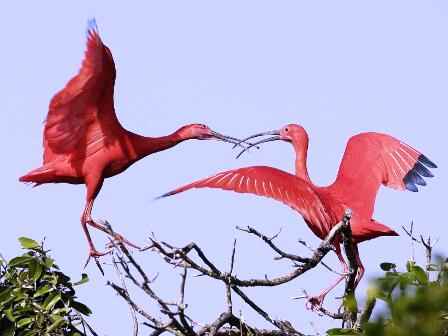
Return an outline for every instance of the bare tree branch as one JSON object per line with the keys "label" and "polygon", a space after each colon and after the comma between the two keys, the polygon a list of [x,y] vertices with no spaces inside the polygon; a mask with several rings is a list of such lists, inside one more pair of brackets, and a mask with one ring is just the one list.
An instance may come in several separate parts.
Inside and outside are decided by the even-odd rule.
{"label": "bare tree branch", "polygon": [[353,214],[353,213],[350,209],[346,209],[344,213],[342,229],[342,239],[343,243],[344,251],[347,257],[349,269],[348,272],[348,276],[346,277],[346,281],[344,295],[344,305],[346,309],[346,319],[349,327],[352,327],[356,321],[357,315],[357,310],[355,294],[355,281],[357,273],[358,267],[357,259],[354,245],[352,239],[352,233],[350,224],[350,220]]}
{"label": "bare tree branch", "polygon": [[[354,295],[354,282],[357,268],[356,257],[352,242],[350,224],[350,213],[346,212],[342,221],[333,227],[329,234],[313,252],[311,256],[306,258],[285,252],[272,242],[278,234],[270,238],[250,227],[238,229],[253,235],[261,239],[280,256],[275,259],[287,259],[293,261],[294,269],[289,273],[270,280],[267,276],[263,278],[241,279],[233,274],[235,264],[236,246],[234,239],[230,262],[229,272],[222,271],[213,263],[196,243],[192,242],[182,247],[176,247],[167,242],[158,242],[154,236],[149,239],[149,244],[141,251],[152,251],[161,257],[167,263],[182,270],[180,285],[180,296],[177,302],[162,299],[153,288],[150,278],[121,241],[112,241],[111,245],[119,251],[112,260],[114,267],[119,268],[118,275],[122,283],[121,287],[109,280],[108,285],[130,305],[131,311],[136,312],[146,320],[142,323],[153,329],[151,335],[159,335],[166,332],[176,335],[222,335],[232,332],[243,334],[251,333],[257,335],[293,335],[300,336],[305,335],[295,329],[289,321],[274,318],[243,291],[243,287],[269,287],[282,285],[295,279],[318,265],[329,251],[334,249],[333,245],[342,235],[342,240],[349,264],[350,270],[347,280],[345,295]],[[220,314],[216,320],[208,324],[199,324],[187,314],[187,306],[185,299],[188,275],[188,268],[196,271],[199,276],[205,276],[222,282],[225,287],[226,311]],[[271,330],[254,328],[233,313],[232,292],[237,295],[253,310],[276,328]],[[133,284],[141,289],[154,302],[159,306],[162,317],[157,317],[140,307],[130,296],[126,288],[123,275]],[[336,319],[347,319],[345,314],[331,312],[321,308],[320,313]],[[111,227],[109,234],[114,235]],[[356,319],[356,313],[353,319],[353,324]]]}

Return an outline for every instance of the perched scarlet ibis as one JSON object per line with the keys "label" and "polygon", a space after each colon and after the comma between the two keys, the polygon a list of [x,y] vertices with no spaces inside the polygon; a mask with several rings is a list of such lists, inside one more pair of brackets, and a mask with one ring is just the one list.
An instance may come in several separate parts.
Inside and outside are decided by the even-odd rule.
{"label": "perched scarlet ibis", "polygon": [[[89,258],[103,255],[108,252],[98,252],[95,248],[87,228],[87,224],[107,233],[107,228],[103,224],[94,222],[91,217],[92,206],[102,186],[104,179],[121,173],[134,163],[148,155],[168,149],[187,139],[216,139],[236,144],[238,139],[219,134],[202,124],[193,124],[182,127],[170,135],[155,138],[138,135],[123,128],[117,118],[114,108],[113,96],[116,73],[113,57],[108,47],[103,44],[98,33],[96,23],[93,19],[88,22],[87,39],[87,48],[82,66],[78,74],[69,81],[64,88],[53,97],[50,103],[43,136],[44,153],[42,166],[19,178],[20,182],[29,182],[38,185],[49,183],[85,184],[87,188],[86,204],[81,217],[81,223],[90,247]],[[136,246],[116,233],[115,238],[137,248]]]}
{"label": "perched scarlet ibis", "polygon": [[[389,135],[371,132],[358,134],[349,139],[335,182],[327,187],[319,187],[313,184],[309,177],[306,162],[309,138],[304,128],[300,125],[290,124],[279,130],[256,134],[245,139],[245,141],[259,136],[274,135],[272,137],[258,141],[252,145],[278,140],[289,142],[293,145],[296,155],[294,175],[272,167],[256,166],[225,171],[189,184],[160,196],[164,197],[176,194],[192,188],[218,188],[243,193],[250,193],[275,199],[289,206],[301,214],[308,226],[319,239],[324,239],[333,227],[342,219],[344,210],[349,207],[353,212],[351,225],[356,255],[359,266],[359,272],[356,279],[356,286],[364,275],[364,268],[359,257],[357,243],[382,236],[394,236],[398,235],[394,230],[372,219],[376,194],[381,184],[400,190],[418,191],[417,185],[427,185],[423,177],[433,177],[433,174],[425,167],[436,168],[435,164],[417,150]],[[334,248],[342,267],[342,274],[320,294],[310,299],[309,303],[313,309],[319,309],[323,302],[325,295],[342,280],[348,269],[341,252],[340,246],[341,240],[334,241]]]}

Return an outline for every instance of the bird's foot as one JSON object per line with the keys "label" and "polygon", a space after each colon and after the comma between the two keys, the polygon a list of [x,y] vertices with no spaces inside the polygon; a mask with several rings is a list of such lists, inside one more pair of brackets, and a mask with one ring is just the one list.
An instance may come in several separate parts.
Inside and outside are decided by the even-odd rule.
{"label": "bird's foot", "polygon": [[325,295],[321,295],[315,296],[308,298],[308,300],[306,304],[306,308],[315,312],[319,312],[319,311],[322,307]]}
{"label": "bird's foot", "polygon": [[89,254],[86,262],[84,266],[84,268],[86,268],[91,258],[93,258],[94,259],[97,266],[103,275],[104,275],[104,272],[99,261],[99,257],[107,255],[111,253],[113,251],[109,250],[102,252],[97,251],[94,246],[91,246],[89,250]]}
{"label": "bird's foot", "polygon": [[[131,242],[125,238],[120,234],[113,231],[110,224],[109,224],[107,220],[104,220],[100,219],[95,221],[91,220],[88,224],[108,234],[114,238],[114,240],[135,248],[140,250],[142,248],[137,245]],[[112,248],[115,244],[112,242],[106,245],[108,248]]]}

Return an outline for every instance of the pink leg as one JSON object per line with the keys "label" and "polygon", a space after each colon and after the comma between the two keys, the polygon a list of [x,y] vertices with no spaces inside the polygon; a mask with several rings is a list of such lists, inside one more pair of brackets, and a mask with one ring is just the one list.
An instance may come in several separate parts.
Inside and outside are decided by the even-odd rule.
{"label": "pink leg", "polygon": [[92,225],[90,224],[94,221],[91,219],[91,212],[93,205],[94,200],[89,200],[87,202],[81,218],[81,224],[88,241],[89,247],[89,255],[86,264],[86,266],[92,256],[94,258],[98,257],[103,256],[109,253],[110,252],[101,252],[97,251],[94,245],[87,227],[87,224]]}
{"label": "pink leg", "polygon": [[318,295],[310,298],[309,299],[306,305],[307,308],[317,312],[322,306],[325,296],[336,286],[344,279],[348,270],[348,267],[341,253],[339,244],[335,244],[334,247],[342,268],[342,273],[328,286]]}
{"label": "pink leg", "polygon": [[[86,205],[83,214],[81,218],[81,224],[86,235],[89,245],[89,255],[86,264],[87,265],[91,257],[97,258],[104,255],[110,253],[110,251],[102,252],[97,251],[94,246],[89,231],[88,233],[87,224],[106,233],[109,233],[105,226],[94,222],[91,217],[91,213],[94,201],[100,190],[103,182],[103,180],[98,178],[90,177],[86,179],[87,192],[87,196]],[[118,233],[114,233],[113,236],[116,239],[130,246],[140,249],[138,246],[130,242]]]}
{"label": "pink leg", "polygon": [[356,258],[358,266],[358,272],[357,277],[355,281],[355,287],[356,289],[363,276],[365,271],[365,269],[363,265],[359,256],[359,253],[357,245],[354,245],[355,255],[356,253]]}

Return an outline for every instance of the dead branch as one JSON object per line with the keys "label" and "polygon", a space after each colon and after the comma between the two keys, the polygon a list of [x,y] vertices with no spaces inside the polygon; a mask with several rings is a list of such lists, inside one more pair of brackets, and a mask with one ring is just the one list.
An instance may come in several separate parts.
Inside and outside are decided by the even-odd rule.
{"label": "dead branch", "polygon": [[[354,283],[357,267],[355,252],[352,243],[351,231],[349,223],[351,212],[346,212],[342,221],[333,227],[328,235],[310,257],[305,258],[297,255],[285,252],[272,242],[279,234],[270,238],[250,227],[238,229],[251,234],[261,239],[280,256],[275,259],[287,259],[294,262],[294,270],[287,274],[273,279],[263,278],[241,279],[233,274],[236,250],[236,240],[234,241],[230,260],[230,268],[229,272],[222,271],[213,263],[196,243],[192,242],[182,247],[176,247],[166,242],[158,242],[155,237],[149,238],[149,244],[141,251],[153,251],[167,263],[182,270],[180,285],[180,296],[177,302],[162,299],[153,288],[153,280],[148,276],[123,243],[115,240],[111,243],[116,251],[113,261],[114,267],[120,268],[121,279],[126,278],[151,298],[152,302],[156,303],[162,316],[157,317],[140,307],[130,296],[123,282],[120,286],[109,280],[108,285],[128,303],[132,311],[136,312],[146,320],[142,323],[153,329],[152,335],[159,335],[166,332],[176,335],[222,335],[234,332],[239,334],[272,335],[295,335],[300,336],[304,334],[295,329],[289,321],[274,318],[243,291],[243,287],[258,287],[279,286],[295,279],[318,265],[329,251],[333,249],[333,244],[337,241],[343,241],[350,269],[347,279],[345,295],[354,295]],[[201,276],[206,276],[222,282],[224,286],[227,309],[209,324],[201,324],[189,316],[187,311],[188,305],[184,302],[188,276],[188,269],[192,269]],[[271,330],[252,327],[233,313],[232,293],[238,295],[248,306],[276,328]],[[348,317],[344,314],[334,313],[321,308],[321,313],[333,318],[344,319]],[[110,228],[111,236],[113,236],[112,228]],[[356,314],[353,323],[356,319]]]}

